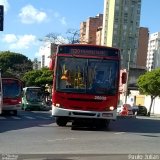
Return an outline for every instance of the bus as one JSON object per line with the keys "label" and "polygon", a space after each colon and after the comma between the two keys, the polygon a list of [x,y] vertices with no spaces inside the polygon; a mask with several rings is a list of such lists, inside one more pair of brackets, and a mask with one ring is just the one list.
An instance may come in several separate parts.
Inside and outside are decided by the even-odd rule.
{"label": "bus", "polygon": [[22,110],[26,110],[24,111],[29,110],[27,111],[32,110],[41,110],[41,108],[42,108],[44,104],[43,105],[44,100],[43,102],[44,98],[43,100],[43,92],[41,87],[31,86],[29,87],[27,87],[23,88],[22,103]]}
{"label": "bus", "polygon": [[1,104],[2,106],[2,113],[5,112],[11,112],[15,115],[17,115],[17,111],[21,108],[22,94],[22,90],[23,84],[21,80],[17,78],[9,77],[2,77],[1,80],[2,80],[1,85],[2,90],[1,94],[2,100]]}
{"label": "bus", "polygon": [[[110,120],[115,120],[117,116],[117,106],[119,98],[120,62],[120,49],[103,46],[84,44],[64,44],[58,46],[56,52],[52,54],[52,56],[49,68],[54,71],[53,74],[53,80],[52,103],[52,116],[54,116],[58,126],[65,126],[70,120],[74,124],[78,123],[81,124],[82,122],[94,124],[97,127],[108,127]],[[126,81],[126,73],[123,73],[121,77],[123,85]]]}

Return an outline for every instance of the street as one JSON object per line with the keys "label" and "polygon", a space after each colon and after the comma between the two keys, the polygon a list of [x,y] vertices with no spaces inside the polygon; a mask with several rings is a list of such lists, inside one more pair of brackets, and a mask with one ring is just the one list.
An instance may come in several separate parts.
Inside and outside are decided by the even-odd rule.
{"label": "street", "polygon": [[68,154],[106,154],[125,154],[129,157],[129,154],[158,154],[160,149],[160,119],[156,118],[145,117],[129,118],[121,118],[111,122],[109,129],[103,130],[98,130],[94,128],[72,128],[71,123],[70,123],[65,127],[59,127],[54,123],[54,119],[51,115],[49,111],[31,111],[33,112],[25,111],[19,111],[18,116],[12,116],[0,115],[0,153],[3,154]]}

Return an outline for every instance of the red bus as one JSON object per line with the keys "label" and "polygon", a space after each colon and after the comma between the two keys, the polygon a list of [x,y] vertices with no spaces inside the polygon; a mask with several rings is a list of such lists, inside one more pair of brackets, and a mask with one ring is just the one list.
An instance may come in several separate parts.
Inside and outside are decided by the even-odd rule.
{"label": "red bus", "polygon": [[17,110],[21,108],[22,96],[22,81],[17,78],[8,78],[8,77],[6,78],[2,77],[2,113],[5,112],[13,112],[14,115],[17,115]]}
{"label": "red bus", "polygon": [[[90,122],[96,126],[107,127],[110,121],[116,119],[117,111],[116,109],[119,98],[119,87],[120,65],[120,53],[119,49],[103,46],[92,45],[82,44],[64,44],[57,47],[56,53],[52,54],[52,58],[50,66],[50,69],[53,69],[54,73],[53,77],[52,106],[52,116],[54,116],[56,120],[57,125],[62,126],[66,126],[67,122],[71,121],[74,122]],[[122,79],[123,83],[125,83],[125,79]],[[121,76],[124,78],[127,76]]]}

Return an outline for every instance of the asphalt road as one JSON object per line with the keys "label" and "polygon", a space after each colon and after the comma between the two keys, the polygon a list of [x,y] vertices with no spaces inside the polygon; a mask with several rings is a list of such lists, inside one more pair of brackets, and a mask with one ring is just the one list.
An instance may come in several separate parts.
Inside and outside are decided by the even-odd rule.
{"label": "asphalt road", "polygon": [[59,157],[56,159],[79,159],[77,160],[86,159],[118,159],[137,159],[147,159],[147,155],[152,159],[160,159],[160,119],[156,118],[142,117],[117,119],[117,121],[112,121],[110,125],[109,129],[102,130],[98,130],[94,128],[79,127],[73,128],[70,122],[66,127],[59,127],[55,124],[54,120],[51,116],[50,112],[46,111],[38,111],[30,112],[20,111],[18,116],[5,116],[0,116],[0,152],[3,160],[5,156],[10,156],[12,157],[17,156],[20,158],[25,159],[36,158],[40,159],[40,157],[48,157],[48,159],[55,159],[52,157]]}

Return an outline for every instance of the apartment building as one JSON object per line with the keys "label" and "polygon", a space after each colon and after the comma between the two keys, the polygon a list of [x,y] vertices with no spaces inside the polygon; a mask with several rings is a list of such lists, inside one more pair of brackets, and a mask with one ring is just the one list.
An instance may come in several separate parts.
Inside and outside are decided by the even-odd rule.
{"label": "apartment building", "polygon": [[104,0],[104,9],[103,20],[102,41],[102,45],[106,45],[107,46],[120,48],[121,52],[121,57],[122,61],[121,66],[122,64],[122,68],[127,68],[129,59],[130,61],[130,66],[136,66],[137,54],[138,42],[139,28],[140,20],[141,4],[141,0]]}
{"label": "apartment building", "polygon": [[146,66],[148,71],[152,71],[150,70],[160,67],[160,32],[155,32],[157,33],[150,34],[149,39],[148,47],[147,60],[147,64]]}
{"label": "apartment building", "polygon": [[96,45],[101,45],[102,43],[101,41],[102,37],[101,39],[102,35],[102,26],[101,26],[97,28],[96,37]]}
{"label": "apartment building", "polygon": [[96,38],[97,30],[100,29],[98,28],[102,26],[103,20],[103,14],[98,14],[97,16],[88,18],[86,22],[82,22],[80,25],[80,43],[89,44],[96,44],[96,40],[97,42]]}
{"label": "apartment building", "polygon": [[49,67],[51,52],[51,43],[47,43],[49,42],[46,43],[42,46],[40,50],[41,60],[41,68],[45,67]]}
{"label": "apartment building", "polygon": [[146,69],[147,56],[148,46],[149,36],[149,32],[148,28],[142,27],[140,27],[139,30],[138,46],[137,53],[137,59],[136,68]]}
{"label": "apartment building", "polygon": [[38,61],[38,59],[36,57],[33,62],[33,70],[37,70],[41,69],[41,61]]}

